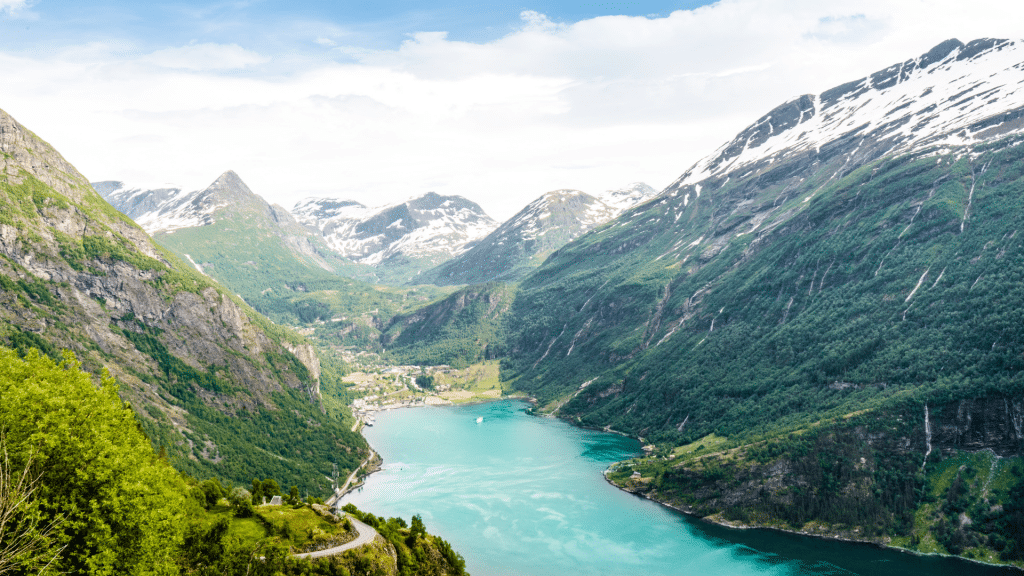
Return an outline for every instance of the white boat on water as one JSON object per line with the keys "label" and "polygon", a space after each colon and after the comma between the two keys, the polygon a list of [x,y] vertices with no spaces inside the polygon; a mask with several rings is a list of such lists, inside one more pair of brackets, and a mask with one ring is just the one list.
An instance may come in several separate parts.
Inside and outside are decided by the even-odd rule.
{"label": "white boat on water", "polygon": [[476,420],[477,424],[482,423],[483,419],[483,417],[478,417]]}

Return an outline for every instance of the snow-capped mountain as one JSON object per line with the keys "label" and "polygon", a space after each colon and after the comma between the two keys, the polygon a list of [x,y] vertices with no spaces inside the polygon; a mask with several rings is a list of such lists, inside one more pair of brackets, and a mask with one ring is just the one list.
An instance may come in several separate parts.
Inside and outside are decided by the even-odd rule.
{"label": "snow-capped mountain", "polygon": [[669,189],[692,189],[694,197],[700,195],[702,181],[733,173],[742,176],[803,153],[811,152],[820,157],[842,153],[851,155],[848,164],[855,165],[866,159],[933,146],[939,148],[970,144],[1020,129],[1024,110],[1024,44],[1008,40],[980,39],[966,44],[951,38],[923,55],[815,95],[803,95],[776,108],[710,155],[685,172]]}
{"label": "snow-capped mountain", "polygon": [[[170,183],[159,186],[137,186],[137,184],[130,184],[117,180],[107,180],[99,182],[92,182],[92,188],[107,201],[124,214],[138,223],[139,218],[143,218],[147,215],[159,213],[162,206],[174,205],[182,196],[181,188]],[[142,225],[146,232],[154,233]]]}
{"label": "snow-capped mountain", "polygon": [[657,190],[643,182],[635,182],[623,188],[608,190],[602,193],[596,195],[596,198],[617,210],[616,216],[620,213],[653,197],[657,194]]}
{"label": "snow-capped mountain", "polygon": [[292,211],[298,221],[320,231],[330,246],[340,254],[357,262],[376,266],[405,267],[411,275],[445,261],[465,250],[468,245],[490,233],[498,225],[477,204],[459,196],[444,196],[431,192],[401,203],[374,208],[368,208],[355,201],[320,198],[305,199],[296,204]]}
{"label": "snow-capped mountain", "polygon": [[541,263],[546,256],[591,229],[612,219],[627,209],[653,196],[656,190],[643,183],[634,183],[625,188],[606,191],[597,197],[577,190],[558,190],[546,193],[526,207],[464,253],[424,274],[426,281],[443,285],[454,284],[475,284],[494,280],[511,281],[521,277]]}
{"label": "snow-capped mountain", "polygon": [[206,188],[201,190],[187,191],[172,185],[154,188],[130,185],[119,181],[108,181],[93,183],[93,187],[113,206],[133,220],[152,235],[184,228],[191,228],[213,224],[219,212],[235,212],[248,209],[257,209],[268,213],[285,212],[279,207],[273,207],[251,191],[234,171],[227,171]]}
{"label": "snow-capped mountain", "polygon": [[[326,246],[319,234],[298,223],[285,208],[267,203],[263,198],[252,192],[236,173],[228,170],[203,190],[185,191],[175,186],[152,188],[127,185],[119,181],[96,182],[92,185],[106,200],[141,226],[159,243],[191,263],[201,272],[215,278],[250,298],[272,286],[280,289],[280,278],[297,282],[328,273],[332,275],[344,272],[353,276],[367,276],[366,272],[335,254]],[[253,271],[262,271],[261,281],[253,282]]]}
{"label": "snow-capped mountain", "polygon": [[[800,397],[790,390],[820,390],[827,377],[868,387],[906,372],[901,359],[908,342],[935,342],[939,333],[949,351],[921,361],[905,382],[913,387],[950,369],[943,357],[969,358],[962,366],[968,373],[1012,338],[990,331],[1018,303],[1002,303],[1003,294],[1019,294],[1012,281],[1020,257],[1021,145],[1024,141],[1024,42],[983,39],[966,43],[946,40],[927,53],[816,95],[804,95],[775,108],[710,155],[696,162],[662,193],[554,253],[521,285],[510,314],[522,329],[508,339],[516,381],[541,383],[546,389],[525,389],[541,401],[574,394],[561,415],[600,414],[604,424],[680,432],[693,425],[692,406],[712,396],[719,406],[736,406],[736,390],[756,380],[759,388],[745,410],[762,411],[767,397]],[[708,376],[759,364],[767,367],[740,384],[710,390]],[[628,411],[650,397],[673,397],[672,404]],[[587,382],[613,369],[638,379]],[[544,374],[576,374],[578,383],[569,386]],[[802,361],[799,377],[791,368],[798,349]],[[591,385],[577,395],[580,380]]]}

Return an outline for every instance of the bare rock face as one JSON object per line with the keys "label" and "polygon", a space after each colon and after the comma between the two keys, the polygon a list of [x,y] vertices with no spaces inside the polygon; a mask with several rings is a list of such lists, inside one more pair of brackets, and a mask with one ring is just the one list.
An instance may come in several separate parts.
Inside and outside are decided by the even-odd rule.
{"label": "bare rock face", "polygon": [[1021,455],[1024,451],[1024,398],[1012,398],[999,395],[985,398],[967,399],[946,405],[930,412],[931,444],[946,453],[951,453],[957,450],[976,451],[991,449],[997,454],[1004,457]]}
{"label": "bare rock face", "polygon": [[320,385],[321,367],[320,360],[312,346],[308,344],[304,344],[296,346],[286,344],[287,349],[306,367],[309,372],[313,385],[309,390],[310,394],[316,398],[320,398]]}

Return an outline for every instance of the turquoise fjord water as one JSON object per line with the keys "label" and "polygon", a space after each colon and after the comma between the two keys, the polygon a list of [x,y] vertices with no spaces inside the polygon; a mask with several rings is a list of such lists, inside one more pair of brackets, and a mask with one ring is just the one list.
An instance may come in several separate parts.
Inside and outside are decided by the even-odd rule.
{"label": "turquoise fjord water", "polygon": [[421,515],[429,531],[446,539],[466,558],[468,571],[475,576],[649,575],[739,576],[748,575],[924,575],[1009,574],[1014,572],[945,558],[916,556],[866,545],[848,544],[761,530],[734,530],[708,524],[614,488],[601,475],[610,463],[636,455],[640,447],[636,441],[612,434],[580,429],[557,420],[528,416],[524,401],[502,401],[469,406],[401,410],[378,414],[376,426],[365,430],[366,438],[385,460],[384,469],[370,477],[365,486],[342,500],[384,517]]}

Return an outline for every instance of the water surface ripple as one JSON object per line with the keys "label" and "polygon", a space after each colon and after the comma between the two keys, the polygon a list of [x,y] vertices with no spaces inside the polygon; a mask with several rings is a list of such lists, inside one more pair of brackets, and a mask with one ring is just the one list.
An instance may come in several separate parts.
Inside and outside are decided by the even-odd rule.
{"label": "water surface ripple", "polygon": [[379,414],[375,425],[363,433],[385,462],[384,469],[369,478],[366,485],[343,499],[384,517],[421,515],[429,531],[446,539],[466,558],[468,571],[475,576],[649,575],[739,576],[750,575],[842,575],[887,576],[1001,574],[1014,572],[938,557],[921,557],[866,545],[846,544],[764,530],[733,530],[705,523],[617,489],[606,482],[601,472],[611,463],[635,455],[641,446],[634,440],[612,434],[580,429],[557,420],[528,416],[524,401],[503,401],[469,406],[399,410]]}

